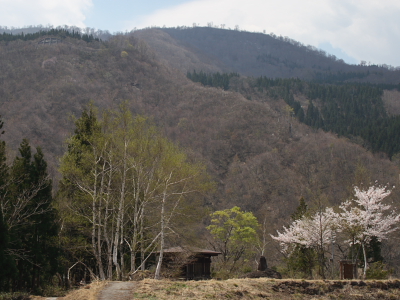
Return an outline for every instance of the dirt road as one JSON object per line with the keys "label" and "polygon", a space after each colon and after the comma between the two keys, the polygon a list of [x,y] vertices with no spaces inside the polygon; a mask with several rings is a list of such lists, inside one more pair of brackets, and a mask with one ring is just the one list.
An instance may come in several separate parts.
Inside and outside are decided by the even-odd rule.
{"label": "dirt road", "polygon": [[130,300],[134,299],[134,290],[135,282],[131,282],[127,281],[123,282],[116,281],[112,282],[109,282],[106,286],[100,293],[98,300]]}

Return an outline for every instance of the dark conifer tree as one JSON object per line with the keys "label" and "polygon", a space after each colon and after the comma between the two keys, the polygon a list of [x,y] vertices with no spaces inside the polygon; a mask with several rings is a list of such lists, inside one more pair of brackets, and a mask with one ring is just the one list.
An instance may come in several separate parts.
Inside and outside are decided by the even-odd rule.
{"label": "dark conifer tree", "polygon": [[[8,167],[6,163],[6,145],[5,141],[0,141],[0,200],[3,202],[6,192],[6,188],[8,180],[8,176],[9,172]],[[1,136],[4,132],[3,130],[2,132],[3,123],[0,119],[0,134]]]}
{"label": "dark conifer tree", "polygon": [[[68,144],[68,153],[73,160],[73,164],[77,167],[81,168],[83,172],[90,172],[90,170],[84,170],[82,162],[85,155],[85,147],[90,152],[90,144],[94,134],[101,130],[97,117],[97,112],[91,103],[83,109],[81,117],[75,120],[75,129],[74,134]],[[65,221],[63,231],[61,232],[64,250],[62,254],[66,261],[76,261],[77,257],[81,260],[88,264],[90,268],[94,268],[92,257],[88,254],[87,250],[80,250],[91,244],[90,237],[90,232],[86,229],[91,226],[85,222],[88,220],[82,218],[79,225],[77,221]],[[59,183],[57,198],[62,199],[67,198],[74,199],[78,202],[85,201],[85,196],[82,192],[78,190],[74,184],[70,182],[68,178],[63,178]],[[71,265],[63,265],[65,273]],[[82,271],[81,277],[87,271]],[[68,280],[65,285],[69,285]]]}
{"label": "dark conifer tree", "polygon": [[7,225],[3,217],[2,211],[0,208],[0,292],[5,292],[10,291],[11,287],[11,281],[17,277],[17,270],[15,264],[14,258],[8,253],[9,247],[9,234]]}
{"label": "dark conifer tree", "polygon": [[13,245],[20,253],[24,253],[19,258],[17,265],[18,271],[18,279],[15,285],[18,290],[27,290],[40,291],[40,288],[57,272],[57,257],[58,253],[55,241],[57,236],[56,215],[52,205],[52,184],[47,173],[47,166],[41,149],[37,147],[37,152],[32,159],[31,149],[28,140],[24,139],[19,148],[20,156],[16,157],[11,168],[11,176],[13,180],[10,190],[10,196],[15,201],[22,199],[27,202],[20,214],[25,215],[25,219],[18,226],[14,227],[10,233]]}
{"label": "dark conifer tree", "polygon": [[[317,257],[314,249],[310,248],[300,245],[296,245],[296,246],[292,253],[287,257],[286,262],[289,270],[294,273],[300,273],[302,277],[312,278],[312,271],[315,266],[315,261]],[[303,197],[299,201],[299,205],[296,210],[291,216],[292,220],[295,221],[301,219],[307,215],[308,211],[308,207]]]}
{"label": "dark conifer tree", "polygon": [[[9,236],[8,227],[4,218],[2,208],[3,210],[3,205],[6,199],[9,176],[8,177],[9,172],[8,167],[6,163],[6,145],[4,141],[0,141],[0,209],[0,273],[0,291],[9,291],[11,279],[16,278],[16,270],[13,258],[9,255],[8,251],[9,247]],[[2,129],[3,123],[0,119],[0,135],[4,133]]]}

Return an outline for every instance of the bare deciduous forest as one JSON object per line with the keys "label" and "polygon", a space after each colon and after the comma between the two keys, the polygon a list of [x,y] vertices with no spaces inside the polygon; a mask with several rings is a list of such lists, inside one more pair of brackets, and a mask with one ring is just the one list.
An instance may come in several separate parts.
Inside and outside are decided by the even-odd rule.
{"label": "bare deciduous forest", "polygon": [[[57,245],[57,264],[44,259],[49,265],[43,278],[37,274],[42,266],[39,261],[31,266],[33,253],[28,250],[29,243],[17,242],[14,235],[30,231],[12,231],[9,223],[9,250],[0,248],[0,255],[15,255],[25,251],[15,267],[15,274],[24,274],[24,281],[11,278],[0,282],[4,290],[25,290],[46,293],[49,285],[65,286],[83,278],[125,278],[138,267],[137,262],[143,261],[145,244],[133,250],[133,241],[125,241],[141,221],[131,219],[122,225],[122,205],[115,219],[104,220],[111,228],[109,233],[101,233],[102,225],[85,210],[66,213],[76,192],[86,201],[86,197],[72,189],[65,190],[66,175],[60,168],[60,158],[72,149],[71,138],[77,135],[77,126],[90,102],[97,108],[101,131],[108,134],[114,119],[105,115],[105,111],[117,112],[122,105],[134,116],[146,116],[163,137],[185,154],[185,162],[204,166],[212,183],[209,189],[194,197],[196,205],[183,208],[175,225],[184,229],[185,233],[174,231],[162,238],[165,248],[188,244],[206,249],[212,247],[212,237],[206,228],[211,222],[205,211],[212,212],[238,206],[244,211],[252,212],[260,224],[259,235],[267,238],[261,247],[251,249],[232,275],[238,276],[257,267],[254,261],[267,252],[268,265],[287,275],[302,276],[289,271],[289,261],[280,253],[279,246],[269,235],[289,224],[302,198],[312,212],[323,206],[337,208],[344,200],[353,198],[354,186],[367,188],[376,183],[393,186],[399,185],[400,163],[397,148],[388,142],[396,131],[399,102],[398,86],[400,71],[387,66],[362,66],[348,65],[322,52],[288,39],[269,35],[211,28],[158,28],[112,36],[103,41],[94,39],[65,35],[54,32],[63,42],[55,44],[40,44],[42,38],[6,40],[6,34],[0,42],[0,112],[4,133],[0,138],[5,141],[2,162],[11,175],[2,182],[2,219],[7,220],[8,178],[15,184],[21,180],[14,171],[16,163],[26,155],[21,150],[31,145],[47,161],[45,179],[52,179],[52,196],[47,195],[55,215],[49,215],[59,230],[57,243],[53,237],[46,242],[46,247]],[[110,170],[101,172],[121,182],[140,176],[121,167],[122,155],[104,138],[104,154],[90,158],[98,158],[95,168],[110,166]],[[399,277],[400,250],[397,244],[400,232],[396,232],[378,246],[385,265],[390,266],[393,276]],[[139,225],[149,231],[135,232],[137,239],[161,242],[159,232],[151,227],[166,222],[165,216],[143,214],[145,223]],[[223,87],[216,83],[204,84],[190,80],[187,75],[195,71],[210,75],[234,73]],[[374,113],[379,122],[366,124],[371,127],[366,131],[344,117],[350,110],[361,121],[364,113]],[[122,185],[91,182],[92,187],[103,189],[104,194],[124,197]],[[271,86],[257,85],[258,78],[285,78],[299,81]],[[162,189],[157,185],[151,207],[161,212]],[[396,186],[388,198],[394,208],[400,209],[400,191]],[[203,218],[188,227],[183,217],[198,211]],[[36,192],[27,184],[26,190],[11,194],[20,199],[30,193],[35,200]],[[109,213],[106,206],[100,207],[94,199],[89,213]],[[341,128],[317,122],[334,115]],[[373,128],[393,128],[378,139]],[[84,138],[82,144],[89,143],[93,149],[100,149],[98,141]],[[345,259],[349,254],[337,249],[335,260]],[[328,97],[324,91],[327,86],[339,87],[329,92],[335,97]],[[187,198],[182,203],[191,199],[184,186],[178,191]],[[374,96],[364,95],[364,86],[369,87]],[[35,166],[35,158],[26,158],[30,165]],[[339,102],[338,98],[345,99],[350,108]],[[321,114],[311,116],[311,107]],[[162,171],[165,185],[169,177]],[[111,231],[119,226],[117,233],[113,237]],[[74,170],[68,180],[76,179]],[[79,224],[79,218],[87,219]]]}

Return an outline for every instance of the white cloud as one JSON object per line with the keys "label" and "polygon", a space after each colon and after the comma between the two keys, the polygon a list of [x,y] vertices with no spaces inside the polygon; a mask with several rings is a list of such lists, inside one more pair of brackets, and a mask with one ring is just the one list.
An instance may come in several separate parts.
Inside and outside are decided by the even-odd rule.
{"label": "white cloud", "polygon": [[0,0],[0,26],[17,27],[21,27],[31,25],[36,25],[40,24],[45,25],[50,24],[55,26],[62,25],[74,25],[80,27],[85,27],[85,12],[93,5],[91,0]]}
{"label": "white cloud", "polygon": [[273,0],[197,0],[166,9],[157,11],[129,24],[126,29],[139,28],[150,26],[190,26],[195,23],[205,26],[211,21],[215,25],[225,24],[226,27],[234,28],[237,24],[241,29],[260,32],[264,30],[268,33],[273,32],[278,35],[288,36],[305,44],[317,45],[328,41],[333,47],[341,49],[349,55],[359,60],[364,60],[379,64],[385,63],[400,67],[400,57],[397,52],[400,47],[400,24],[399,20],[400,10],[400,1],[396,0],[317,0],[283,0],[279,1]]}

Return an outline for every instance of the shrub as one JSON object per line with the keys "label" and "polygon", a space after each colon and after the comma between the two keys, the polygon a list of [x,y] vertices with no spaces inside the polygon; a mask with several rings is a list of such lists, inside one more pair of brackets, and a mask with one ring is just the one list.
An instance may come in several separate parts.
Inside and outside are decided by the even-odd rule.
{"label": "shrub", "polygon": [[388,277],[392,272],[392,270],[388,270],[386,269],[386,265],[380,261],[372,264],[371,264],[370,268],[366,271],[366,275],[367,279],[387,279]]}
{"label": "shrub", "polygon": [[30,294],[25,293],[21,293],[17,292],[19,293],[0,293],[0,300],[27,300],[31,299],[29,295]]}

